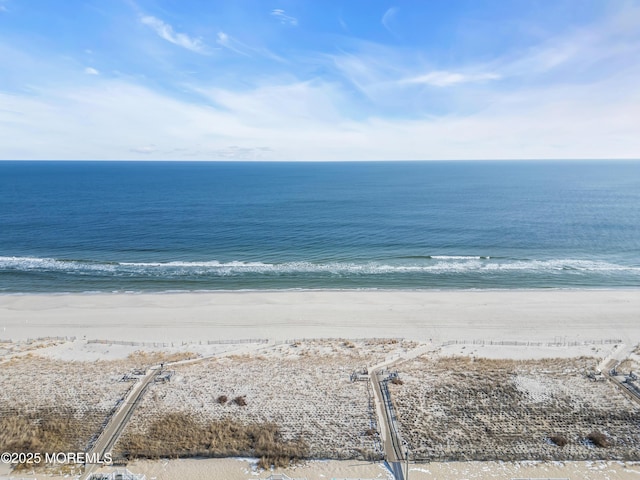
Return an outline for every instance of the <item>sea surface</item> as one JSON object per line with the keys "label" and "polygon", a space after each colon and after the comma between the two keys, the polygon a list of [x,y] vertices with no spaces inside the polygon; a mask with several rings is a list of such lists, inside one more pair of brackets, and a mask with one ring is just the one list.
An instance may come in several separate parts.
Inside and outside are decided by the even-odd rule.
{"label": "sea surface", "polygon": [[250,162],[54,162],[0,162],[0,293],[67,292],[137,292],[286,289],[559,289],[640,287],[640,162],[593,161],[264,163]]}

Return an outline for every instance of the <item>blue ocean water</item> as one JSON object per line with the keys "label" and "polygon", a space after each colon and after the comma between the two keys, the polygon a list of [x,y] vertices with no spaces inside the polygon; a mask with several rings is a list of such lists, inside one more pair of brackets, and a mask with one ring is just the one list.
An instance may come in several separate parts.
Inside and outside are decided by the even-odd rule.
{"label": "blue ocean water", "polygon": [[298,163],[57,162],[0,162],[0,293],[47,292],[182,291],[253,289],[462,289],[599,288],[640,287],[640,162],[392,162]]}

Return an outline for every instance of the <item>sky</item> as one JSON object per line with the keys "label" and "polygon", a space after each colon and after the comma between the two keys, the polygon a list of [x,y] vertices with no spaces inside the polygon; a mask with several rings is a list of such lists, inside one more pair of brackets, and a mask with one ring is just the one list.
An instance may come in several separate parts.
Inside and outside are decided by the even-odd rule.
{"label": "sky", "polygon": [[229,160],[395,160],[640,158],[640,0],[166,0],[0,0],[0,159]]}

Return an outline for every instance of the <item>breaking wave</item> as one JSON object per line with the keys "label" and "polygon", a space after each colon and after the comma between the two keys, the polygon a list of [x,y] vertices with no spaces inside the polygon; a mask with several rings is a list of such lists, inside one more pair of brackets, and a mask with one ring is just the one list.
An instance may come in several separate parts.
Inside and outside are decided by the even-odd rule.
{"label": "breaking wave", "polygon": [[313,274],[346,276],[400,274],[430,274],[501,273],[515,272],[531,274],[586,274],[590,273],[611,274],[615,273],[640,274],[640,267],[623,265],[602,261],[575,259],[545,259],[547,260],[494,258],[487,256],[459,256],[437,255],[438,256],[406,257],[386,261],[352,262],[325,262],[294,261],[278,263],[270,263],[251,261],[203,261],[131,262],[110,262],[75,259],[64,259],[29,257],[0,257],[0,272],[49,272],[66,273],[72,275],[88,275],[126,277],[136,276],[165,277],[197,276],[204,275],[214,276],[255,275],[282,275]]}

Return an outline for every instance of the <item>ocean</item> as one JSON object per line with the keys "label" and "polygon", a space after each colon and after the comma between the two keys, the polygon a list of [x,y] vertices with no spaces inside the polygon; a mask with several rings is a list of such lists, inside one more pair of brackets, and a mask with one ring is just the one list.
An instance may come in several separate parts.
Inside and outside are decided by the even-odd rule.
{"label": "ocean", "polygon": [[640,287],[640,162],[594,161],[512,161],[284,163],[237,162],[4,162],[0,162],[0,293],[139,292],[298,289],[559,289]]}

